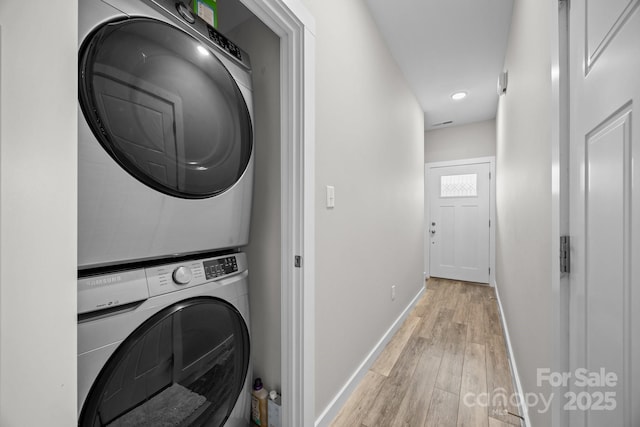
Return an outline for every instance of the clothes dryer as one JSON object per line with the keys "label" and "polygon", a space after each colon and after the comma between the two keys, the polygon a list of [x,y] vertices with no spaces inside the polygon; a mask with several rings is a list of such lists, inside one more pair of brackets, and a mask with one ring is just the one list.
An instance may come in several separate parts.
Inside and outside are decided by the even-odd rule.
{"label": "clothes dryer", "polygon": [[248,243],[253,177],[252,90],[249,56],[218,31],[194,15],[185,2],[170,0],[79,0],[79,47],[78,264],[79,270],[214,250],[235,249]]}
{"label": "clothes dryer", "polygon": [[219,257],[186,260],[175,263],[80,278],[78,282],[78,390],[79,427],[151,425],[182,426],[243,427],[249,424],[250,402],[249,359],[249,322],[246,257],[243,252]]}

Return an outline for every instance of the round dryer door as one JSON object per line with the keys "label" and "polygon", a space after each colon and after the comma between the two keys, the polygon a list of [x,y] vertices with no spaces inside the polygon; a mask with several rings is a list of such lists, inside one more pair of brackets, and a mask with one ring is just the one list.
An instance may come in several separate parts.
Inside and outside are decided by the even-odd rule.
{"label": "round dryer door", "polygon": [[135,18],[108,23],[100,27],[87,38],[81,48],[79,58],[80,73],[79,98],[83,113],[97,140],[117,163],[141,182],[163,193],[183,198],[205,198],[217,195],[232,186],[243,174],[250,160],[253,135],[250,115],[244,98],[235,80],[214,53],[203,43],[178,28],[153,19]]}
{"label": "round dryer door", "polygon": [[89,393],[80,414],[79,426],[131,426],[135,425],[222,426],[231,413],[244,385],[249,363],[249,337],[246,325],[240,313],[229,303],[219,299],[202,297],[186,300],[164,309],[149,319],[134,331],[117,349],[100,372]]}

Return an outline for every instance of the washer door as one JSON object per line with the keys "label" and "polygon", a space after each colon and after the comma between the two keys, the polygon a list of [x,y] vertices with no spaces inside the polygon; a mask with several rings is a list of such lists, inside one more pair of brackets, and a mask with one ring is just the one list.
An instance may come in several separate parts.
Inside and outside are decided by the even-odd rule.
{"label": "washer door", "polygon": [[243,174],[249,162],[252,149],[252,125],[246,103],[234,79],[222,63],[206,45],[178,28],[153,19],[134,18],[103,24],[85,40],[80,51],[79,101],[86,120],[97,139],[110,156],[139,181],[163,193],[184,198],[205,198],[214,196],[231,187]]}
{"label": "washer door", "polygon": [[183,301],[167,308],[154,315],[133,332],[117,349],[100,372],[86,399],[80,415],[79,426],[128,426],[135,425],[200,426],[222,426],[231,413],[243,387],[249,364],[249,337],[247,327],[240,313],[229,303],[220,299],[200,297]]}

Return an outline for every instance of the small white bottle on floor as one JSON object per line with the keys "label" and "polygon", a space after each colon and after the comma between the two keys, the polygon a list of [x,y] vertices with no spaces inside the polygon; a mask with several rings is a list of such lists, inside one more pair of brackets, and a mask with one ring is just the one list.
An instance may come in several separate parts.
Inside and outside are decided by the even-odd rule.
{"label": "small white bottle on floor", "polygon": [[269,394],[268,407],[268,427],[282,427],[281,418],[281,398],[276,390],[272,390]]}

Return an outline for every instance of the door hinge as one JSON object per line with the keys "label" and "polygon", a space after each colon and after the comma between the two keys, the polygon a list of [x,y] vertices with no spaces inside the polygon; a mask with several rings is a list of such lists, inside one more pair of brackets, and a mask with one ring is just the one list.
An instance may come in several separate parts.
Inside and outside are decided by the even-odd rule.
{"label": "door hinge", "polygon": [[490,277],[491,274],[491,269],[489,266],[488,271]]}
{"label": "door hinge", "polygon": [[491,172],[489,172],[489,180],[491,180],[492,176]]}
{"label": "door hinge", "polygon": [[297,255],[294,258],[294,266],[297,268],[301,268],[302,266],[302,257]]}
{"label": "door hinge", "polygon": [[491,220],[489,220],[489,227],[491,227]]}
{"label": "door hinge", "polygon": [[570,273],[570,236],[561,236],[560,239],[560,273]]}

